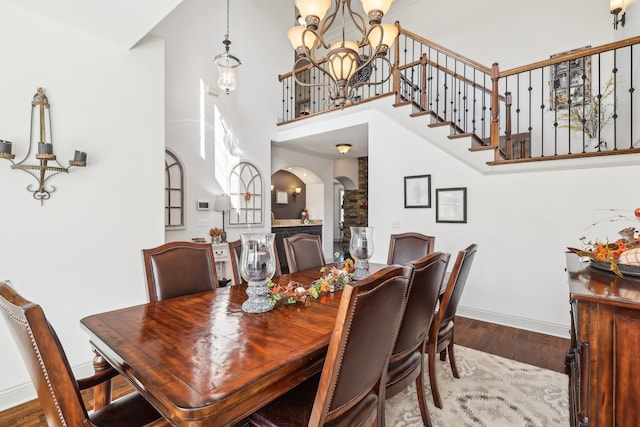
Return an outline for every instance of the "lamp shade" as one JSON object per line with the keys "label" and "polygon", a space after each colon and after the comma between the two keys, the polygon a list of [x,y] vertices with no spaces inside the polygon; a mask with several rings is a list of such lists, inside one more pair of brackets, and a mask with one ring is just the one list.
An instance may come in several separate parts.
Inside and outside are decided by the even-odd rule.
{"label": "lamp shade", "polygon": [[306,27],[302,26],[294,26],[287,31],[287,36],[293,48],[296,49],[300,47],[304,44],[307,49],[311,49],[317,37],[312,31],[306,31]]}
{"label": "lamp shade", "polygon": [[322,20],[326,14],[331,4],[331,0],[295,0],[295,5],[300,13],[302,17],[306,18],[308,16],[315,16]]}
{"label": "lamp shade", "polygon": [[382,12],[382,14],[386,14],[390,8],[394,0],[361,0],[364,9],[367,14],[374,10],[378,10]]}
{"label": "lamp shade", "polygon": [[220,195],[222,196],[217,196],[215,197],[214,206],[214,210],[219,211],[230,211],[231,209],[231,200],[230,196],[226,195]]}
{"label": "lamp shade", "polygon": [[343,80],[348,80],[355,74],[358,64],[358,55],[359,47],[357,43],[349,41],[334,43],[327,54],[329,67],[328,72],[336,81]]}
{"label": "lamp shade", "polygon": [[345,154],[350,151],[350,150],[352,146],[351,144],[339,144],[337,145],[336,146],[337,149],[341,154]]}
{"label": "lamp shade", "polygon": [[624,0],[610,0],[610,10],[613,14],[616,10],[618,12],[622,10],[624,6]]}
{"label": "lamp shade", "polygon": [[[398,29],[394,24],[384,23],[373,27],[372,28],[368,36],[369,42],[374,50],[378,45],[383,46],[390,47],[393,43],[395,39],[398,34]],[[382,36],[382,42],[379,41]]]}

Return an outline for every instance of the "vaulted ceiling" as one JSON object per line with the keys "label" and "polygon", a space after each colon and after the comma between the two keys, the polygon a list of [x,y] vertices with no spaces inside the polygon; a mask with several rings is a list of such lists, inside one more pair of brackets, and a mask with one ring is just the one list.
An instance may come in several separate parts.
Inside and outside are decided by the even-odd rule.
{"label": "vaulted ceiling", "polygon": [[31,11],[98,38],[108,41],[126,49],[132,48],[157,24],[175,8],[182,0],[43,0],[0,0]]}

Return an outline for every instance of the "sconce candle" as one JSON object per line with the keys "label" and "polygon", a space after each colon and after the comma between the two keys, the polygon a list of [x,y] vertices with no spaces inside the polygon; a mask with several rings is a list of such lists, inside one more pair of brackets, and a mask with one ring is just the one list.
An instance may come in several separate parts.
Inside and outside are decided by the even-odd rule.
{"label": "sconce candle", "polygon": [[86,164],[87,154],[87,153],[76,150],[74,154],[74,161],[85,162]]}
{"label": "sconce candle", "polygon": [[12,150],[12,142],[3,140],[0,140],[0,153],[4,153],[11,154]]}
{"label": "sconce candle", "polygon": [[38,145],[38,154],[53,154],[53,145],[50,143],[39,142]]}

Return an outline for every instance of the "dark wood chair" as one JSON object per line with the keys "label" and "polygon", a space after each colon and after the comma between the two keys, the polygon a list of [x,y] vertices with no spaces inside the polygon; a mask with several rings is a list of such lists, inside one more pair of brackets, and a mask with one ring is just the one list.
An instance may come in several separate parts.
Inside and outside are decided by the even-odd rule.
{"label": "dark wood chair", "polygon": [[398,234],[391,234],[390,239],[387,264],[393,264],[406,265],[407,262],[419,259],[430,253],[434,252],[435,237],[413,232]]}
{"label": "dark wood chair", "polygon": [[442,403],[439,395],[435,370],[435,354],[440,353],[440,360],[445,361],[448,352],[451,369],[454,377],[459,378],[455,360],[454,347],[454,319],[477,249],[477,244],[472,244],[465,249],[459,252],[452,270],[444,293],[441,299],[440,304],[430,331],[427,346],[429,361],[429,373],[431,389],[435,405],[442,409]]}
{"label": "dark wood chair", "polygon": [[154,248],[142,250],[147,283],[148,297],[151,302],[165,299],[214,289],[218,287],[218,279],[215,266],[212,244],[203,243],[181,242],[170,242]]}
{"label": "dark wood chair", "polygon": [[[234,277],[234,284],[240,284],[245,282],[241,275],[240,270],[240,262],[242,250],[242,243],[240,239],[234,241],[228,242],[229,255],[231,259],[231,263]],[[279,276],[283,274],[282,273],[279,259],[277,250],[275,246],[275,240],[274,242],[274,257],[276,267],[275,276]]]}
{"label": "dark wood chair", "polygon": [[91,388],[111,380],[117,373],[113,368],[108,367],[92,376],[81,380],[75,378],[60,342],[40,306],[23,298],[5,282],[0,282],[0,310],[18,347],[37,392],[39,401],[49,426],[112,426],[116,427],[149,426],[170,426],[139,393],[134,392],[88,414],[81,395],[81,390]]}
{"label": "dark wood chair", "polygon": [[[425,426],[431,426],[425,398],[424,383],[424,356],[428,336],[449,260],[450,254],[438,252],[434,252],[415,261],[411,261],[407,265],[413,268],[413,275],[403,319],[389,364],[386,386],[386,399],[396,395],[411,385],[415,383],[422,420]],[[384,413],[384,404],[381,404],[381,412]]]}
{"label": "dark wood chair", "polygon": [[384,383],[389,359],[402,317],[404,305],[410,281],[411,269],[392,265],[362,280],[348,284],[343,290],[336,321],[321,373],[278,398],[249,417],[250,424],[258,426],[320,426],[324,425],[352,427],[376,425],[379,420],[379,401],[384,402]]}
{"label": "dark wood chair", "polygon": [[295,272],[315,268],[319,268],[325,266],[325,260],[322,248],[322,244],[320,236],[303,233],[299,233],[292,236],[283,238],[285,252],[288,264],[289,272]]}

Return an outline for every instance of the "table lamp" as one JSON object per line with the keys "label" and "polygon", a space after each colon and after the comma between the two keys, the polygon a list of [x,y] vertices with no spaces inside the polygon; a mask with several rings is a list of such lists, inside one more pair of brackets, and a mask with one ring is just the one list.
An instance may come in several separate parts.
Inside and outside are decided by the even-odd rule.
{"label": "table lamp", "polygon": [[221,237],[221,242],[227,242],[227,237],[225,229],[225,212],[231,210],[231,197],[227,195],[215,196],[214,207],[214,211],[222,211],[222,227],[223,231]]}

